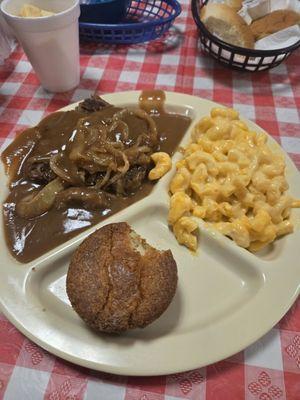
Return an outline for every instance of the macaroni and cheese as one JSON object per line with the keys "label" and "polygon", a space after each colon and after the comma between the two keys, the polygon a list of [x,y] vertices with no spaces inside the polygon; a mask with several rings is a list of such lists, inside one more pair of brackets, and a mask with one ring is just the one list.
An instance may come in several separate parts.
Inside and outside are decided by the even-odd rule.
{"label": "macaroni and cheese", "polygon": [[223,234],[231,238],[240,246],[253,251],[258,251],[273,241],[279,236],[284,235],[293,231],[293,226],[289,219],[291,208],[300,206],[300,201],[293,200],[287,193],[288,185],[285,176],[285,163],[282,155],[271,150],[267,143],[267,135],[250,130],[244,122],[240,121],[238,112],[232,109],[213,108],[209,117],[202,118],[195,127],[192,136],[192,141],[183,151],[183,157],[176,165],[176,173],[171,182],[169,188],[171,193],[169,215],[169,221],[178,242],[195,251],[197,247],[197,238],[196,231],[198,227],[197,219],[200,218]]}

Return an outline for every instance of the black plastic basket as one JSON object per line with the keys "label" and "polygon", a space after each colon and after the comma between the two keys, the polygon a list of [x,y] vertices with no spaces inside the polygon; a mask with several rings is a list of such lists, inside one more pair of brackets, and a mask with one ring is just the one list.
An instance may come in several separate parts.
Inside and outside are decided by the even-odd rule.
{"label": "black plastic basket", "polygon": [[200,19],[200,14],[201,8],[210,0],[192,0],[191,3],[193,18],[199,30],[200,40],[202,48],[218,61],[224,65],[235,69],[252,72],[266,70],[277,66],[282,62],[289,57],[290,54],[300,46],[300,40],[291,46],[285,48],[273,50],[255,50],[238,47],[224,42],[217,37],[210,33]]}

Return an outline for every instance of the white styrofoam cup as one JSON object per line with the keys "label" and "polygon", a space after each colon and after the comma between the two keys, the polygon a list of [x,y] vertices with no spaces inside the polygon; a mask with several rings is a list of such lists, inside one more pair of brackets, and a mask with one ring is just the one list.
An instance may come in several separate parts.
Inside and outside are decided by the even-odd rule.
{"label": "white styrofoam cup", "polygon": [[[52,92],[62,92],[70,90],[74,88],[79,84],[80,76],[79,53],[79,41],[78,20],[80,12],[79,0],[4,0],[1,4],[1,10],[7,22],[10,26],[23,48],[37,75],[43,87]],[[55,15],[45,17],[31,18],[27,18],[18,16],[24,3],[29,3],[38,7],[49,11],[53,11]]]}

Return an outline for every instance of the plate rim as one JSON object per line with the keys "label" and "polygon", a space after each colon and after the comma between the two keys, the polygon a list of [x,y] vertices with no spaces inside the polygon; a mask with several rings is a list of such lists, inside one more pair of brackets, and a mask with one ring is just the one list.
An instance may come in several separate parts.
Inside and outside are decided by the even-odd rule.
{"label": "plate rim", "polygon": [[[15,326],[28,338],[46,350],[66,360],[81,366],[94,369],[105,372],[130,376],[149,376],[162,375],[184,371],[197,368],[201,366],[208,365],[226,358],[244,349],[257,340],[271,329],[285,314],[297,298],[300,291],[300,281],[299,279],[298,287],[294,290],[289,302],[285,302],[285,306],[281,308],[280,314],[273,318],[268,329],[256,330],[257,334],[253,336],[251,340],[236,347],[236,351],[222,354],[221,357],[213,357],[202,365],[201,361],[195,362],[181,363],[189,365],[182,368],[175,367],[173,368],[160,366],[159,371],[156,371],[156,367],[148,369],[144,371],[137,371],[134,367],[130,369],[119,368],[114,366],[110,367],[106,364],[97,363],[79,358],[54,347],[36,337],[35,334],[27,330],[25,325],[18,321],[5,305],[0,294],[0,300],[1,310],[11,323]],[[165,104],[178,104],[170,99],[176,97],[183,99],[183,104],[190,100],[207,103],[212,107],[223,105],[221,104],[205,99],[196,96],[173,92],[165,91],[167,100]],[[122,100],[124,96],[129,97],[135,97],[136,100],[141,91],[129,91],[127,92],[121,92],[111,93],[101,96],[108,101],[114,101],[118,106],[127,102]],[[28,264],[20,264],[24,271],[25,275],[31,271],[32,263]],[[75,102],[56,111],[66,111],[74,108],[79,102]],[[255,126],[260,131],[267,133],[267,132],[252,121],[241,116],[243,120]],[[282,149],[286,158],[294,167],[299,175],[299,172],[286,152]],[[190,137],[191,130],[193,123],[184,135]],[[81,240],[76,235],[72,240]],[[268,134],[268,138],[275,142],[275,140]],[[142,200],[142,203],[151,196],[151,195]],[[26,265],[29,266],[25,272]],[[117,99],[108,100],[115,97]],[[2,230],[2,239],[4,239]],[[1,275],[1,266],[0,268],[0,277]],[[121,97],[120,101],[117,97]],[[135,99],[127,101],[130,102]],[[51,257],[51,251],[49,257]]]}

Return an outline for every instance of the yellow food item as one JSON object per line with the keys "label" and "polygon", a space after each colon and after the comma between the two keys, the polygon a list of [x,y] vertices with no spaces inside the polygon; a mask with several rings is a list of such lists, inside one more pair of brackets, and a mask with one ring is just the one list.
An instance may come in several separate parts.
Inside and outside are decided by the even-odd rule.
{"label": "yellow food item", "polygon": [[36,17],[40,17],[51,16],[56,14],[50,11],[44,10],[40,8],[30,4],[25,3],[21,8],[19,16],[24,17],[30,17],[28,18]]}
{"label": "yellow food item", "polygon": [[192,134],[192,142],[184,149],[183,158],[175,164],[177,172],[171,181],[169,188],[171,196],[168,220],[179,243],[194,251],[197,247],[197,219],[202,219],[210,226],[234,240],[238,245],[251,251],[258,251],[279,237],[293,231],[293,226],[289,219],[291,208],[300,206],[300,201],[294,199],[287,194],[288,184],[285,178],[285,164],[283,155],[278,152],[274,152],[267,144],[267,135],[249,130],[244,122],[239,120],[239,115],[236,110],[223,108],[213,108],[209,117],[202,118],[196,125]]}
{"label": "yellow food item", "polygon": [[155,180],[159,179],[163,176],[170,170],[172,166],[172,162],[170,157],[168,153],[162,152],[156,152],[151,155],[151,159],[153,160],[155,164],[154,168],[149,171],[148,178],[151,180]]}

